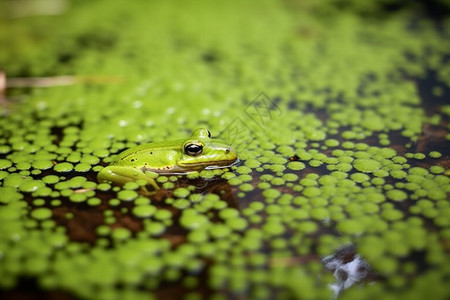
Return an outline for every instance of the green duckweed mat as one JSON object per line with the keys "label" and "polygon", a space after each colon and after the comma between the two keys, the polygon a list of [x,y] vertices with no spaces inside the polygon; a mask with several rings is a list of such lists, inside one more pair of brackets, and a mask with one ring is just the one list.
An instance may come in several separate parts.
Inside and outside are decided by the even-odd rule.
{"label": "green duckweed mat", "polygon": [[[0,67],[6,75],[6,91],[0,98],[0,297],[4,299],[274,299],[359,299],[450,299],[450,205],[449,198],[450,36],[449,1],[337,1],[90,1],[36,0],[0,2]],[[156,180],[162,188],[150,196],[142,195],[137,182],[118,187],[96,181],[96,174],[124,149],[147,142],[187,138],[194,129],[203,127],[238,149],[240,165],[225,169],[203,171],[185,176],[159,176]]]}

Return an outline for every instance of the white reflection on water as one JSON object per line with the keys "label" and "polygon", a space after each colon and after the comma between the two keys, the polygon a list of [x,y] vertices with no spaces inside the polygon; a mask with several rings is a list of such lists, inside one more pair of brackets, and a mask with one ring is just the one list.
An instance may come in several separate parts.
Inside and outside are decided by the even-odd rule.
{"label": "white reflection on water", "polygon": [[336,282],[329,285],[330,289],[334,292],[335,298],[338,297],[341,292],[364,279],[369,274],[370,268],[369,264],[361,256],[355,252],[355,247],[352,245],[337,250],[334,254],[324,257],[322,260],[326,269],[333,272],[334,277],[336,278]]}

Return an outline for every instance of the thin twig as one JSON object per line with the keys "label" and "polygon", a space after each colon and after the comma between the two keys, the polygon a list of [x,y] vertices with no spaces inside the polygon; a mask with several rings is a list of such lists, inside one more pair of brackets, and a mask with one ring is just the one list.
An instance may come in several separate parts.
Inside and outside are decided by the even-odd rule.
{"label": "thin twig", "polygon": [[123,82],[123,78],[115,76],[107,76],[93,75],[91,76],[64,76],[44,77],[40,77],[8,78],[6,81],[6,88],[29,87],[44,87],[63,86],[72,85],[78,83],[98,83],[102,84],[119,83]]}
{"label": "thin twig", "polygon": [[5,97],[6,87],[6,76],[4,71],[0,71],[0,106],[2,106],[6,105],[6,101],[7,102]]}
{"label": "thin twig", "polygon": [[6,89],[11,88],[40,87],[44,87],[67,86],[77,84],[89,83],[94,84],[117,84],[123,83],[124,80],[123,77],[115,76],[94,75],[84,76],[65,76],[43,77],[27,77],[7,78],[4,71],[0,70],[0,106],[5,106],[8,104],[8,100],[6,97]]}

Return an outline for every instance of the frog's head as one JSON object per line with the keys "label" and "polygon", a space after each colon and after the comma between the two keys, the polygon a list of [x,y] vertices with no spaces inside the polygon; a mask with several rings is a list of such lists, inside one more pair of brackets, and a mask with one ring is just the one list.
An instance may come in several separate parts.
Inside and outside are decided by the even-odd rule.
{"label": "frog's head", "polygon": [[183,142],[182,149],[183,153],[182,154],[177,162],[178,166],[188,169],[195,170],[201,170],[208,167],[210,169],[224,167],[232,165],[238,159],[236,150],[231,146],[222,141],[211,138],[211,133],[206,129],[202,128],[200,129],[195,129],[189,139]]}

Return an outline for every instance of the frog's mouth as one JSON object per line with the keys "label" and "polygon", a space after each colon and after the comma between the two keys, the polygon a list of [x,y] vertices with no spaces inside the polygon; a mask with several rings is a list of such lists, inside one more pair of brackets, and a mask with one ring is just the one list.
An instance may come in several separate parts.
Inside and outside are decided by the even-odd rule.
{"label": "frog's mouth", "polygon": [[237,158],[234,162],[230,161],[230,164],[224,165],[215,165],[217,166],[211,165],[206,167],[205,170],[210,170],[215,169],[226,168],[238,165],[239,163],[240,165],[240,160]]}
{"label": "frog's mouth", "polygon": [[240,161],[238,158],[234,160],[224,161],[222,160],[220,165],[211,165],[211,161],[200,163],[196,162],[195,167],[188,165],[190,164],[185,164],[181,166],[177,166],[173,168],[155,171],[159,173],[170,174],[186,174],[194,171],[209,170],[224,168],[226,168],[234,166],[240,163]]}

